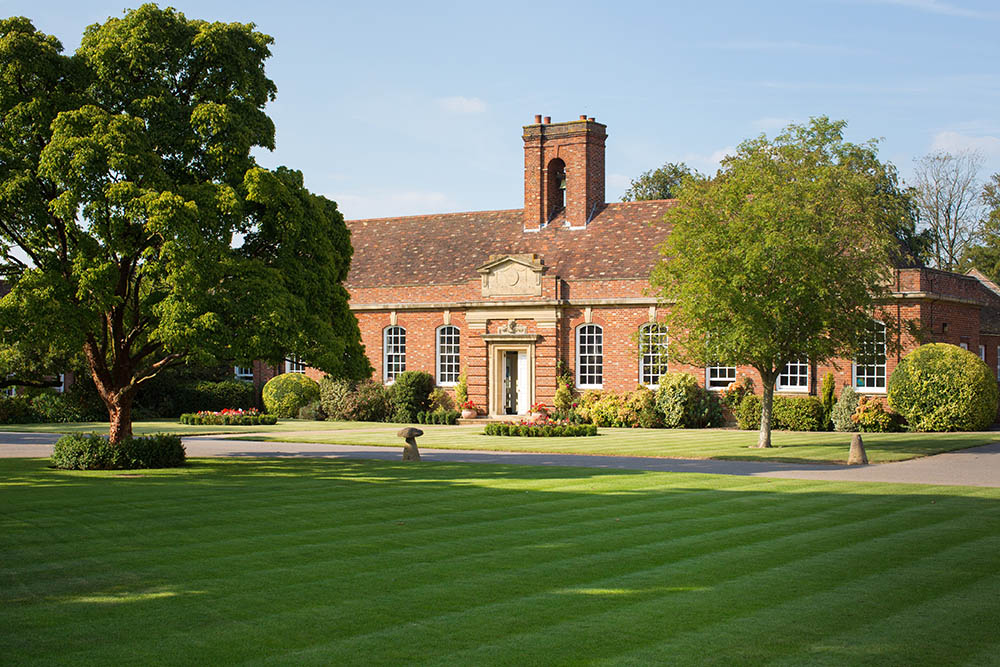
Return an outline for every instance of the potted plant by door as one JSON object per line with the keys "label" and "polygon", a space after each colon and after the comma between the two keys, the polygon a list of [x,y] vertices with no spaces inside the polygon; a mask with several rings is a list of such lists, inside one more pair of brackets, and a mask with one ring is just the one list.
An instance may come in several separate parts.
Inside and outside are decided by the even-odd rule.
{"label": "potted plant by door", "polygon": [[548,416],[548,409],[546,405],[542,403],[534,403],[530,409],[531,417],[532,421],[537,422],[544,421]]}
{"label": "potted plant by door", "polygon": [[478,407],[472,400],[463,401],[459,406],[461,410],[461,415],[463,419],[470,419],[478,417],[479,412]]}

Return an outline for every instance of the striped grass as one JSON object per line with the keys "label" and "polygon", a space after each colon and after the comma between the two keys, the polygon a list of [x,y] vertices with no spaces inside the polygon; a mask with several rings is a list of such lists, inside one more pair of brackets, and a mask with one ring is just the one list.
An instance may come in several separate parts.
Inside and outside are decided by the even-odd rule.
{"label": "striped grass", "polygon": [[[846,463],[851,437],[850,433],[773,431],[773,448],[763,450],[756,448],[757,432],[728,429],[641,429],[601,428],[597,437],[517,437],[484,435],[482,426],[421,426],[425,433],[419,440],[419,446],[432,448],[632,456],[667,457],[734,460],[758,460],[817,463]],[[1000,441],[1000,432],[978,432],[974,433],[864,433],[864,442],[871,463],[901,461]],[[399,447],[401,442],[396,435],[400,425],[360,424],[344,429],[344,422],[318,422],[330,424],[338,430],[301,432],[286,431],[234,438],[255,440]]]}
{"label": "striped grass", "polygon": [[1000,647],[1000,489],[838,483],[608,470],[334,460],[195,460],[188,468],[137,473],[55,471],[38,460],[0,460],[0,662],[40,664],[346,663],[551,664],[572,663],[997,664]]}

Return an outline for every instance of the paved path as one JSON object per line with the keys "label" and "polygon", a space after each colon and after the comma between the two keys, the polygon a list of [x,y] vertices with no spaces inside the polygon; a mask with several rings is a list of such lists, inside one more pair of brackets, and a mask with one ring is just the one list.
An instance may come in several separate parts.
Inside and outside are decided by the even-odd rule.
{"label": "paved path", "polygon": [[[1000,442],[988,445],[902,462],[863,466],[852,466],[821,464],[800,464],[764,461],[726,461],[690,459],[478,451],[420,448],[422,458],[432,461],[542,465],[718,474],[840,481],[859,481],[1000,487]],[[223,436],[190,436],[183,439],[188,455],[194,457],[290,457],[401,460],[401,448],[232,440]],[[58,435],[35,433],[0,433],[0,457],[47,457]]]}

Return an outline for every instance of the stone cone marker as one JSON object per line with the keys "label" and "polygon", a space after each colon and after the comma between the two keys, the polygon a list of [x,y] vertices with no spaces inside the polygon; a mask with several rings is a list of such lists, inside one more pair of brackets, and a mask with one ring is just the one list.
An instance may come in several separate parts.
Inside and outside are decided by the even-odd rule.
{"label": "stone cone marker", "polygon": [[417,445],[416,438],[423,435],[423,431],[413,427],[406,427],[401,429],[397,432],[397,436],[404,439],[406,444],[404,444],[402,461],[420,461],[421,459]]}
{"label": "stone cone marker", "polygon": [[853,465],[868,464],[868,460],[863,443],[861,433],[853,433],[847,465]]}

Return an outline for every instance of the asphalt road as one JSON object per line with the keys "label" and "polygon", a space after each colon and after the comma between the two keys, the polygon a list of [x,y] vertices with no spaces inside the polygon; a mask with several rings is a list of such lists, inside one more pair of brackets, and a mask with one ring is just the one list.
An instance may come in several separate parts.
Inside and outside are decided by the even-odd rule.
{"label": "asphalt road", "polygon": [[[992,444],[903,462],[861,466],[817,464],[799,464],[763,461],[726,461],[691,459],[453,450],[420,448],[422,458],[431,461],[541,465],[716,474],[839,481],[905,483],[1000,487],[1000,442]],[[401,448],[230,440],[223,436],[195,436],[182,439],[189,457],[290,457],[401,460]],[[48,457],[59,435],[34,433],[0,433],[0,457]]]}

